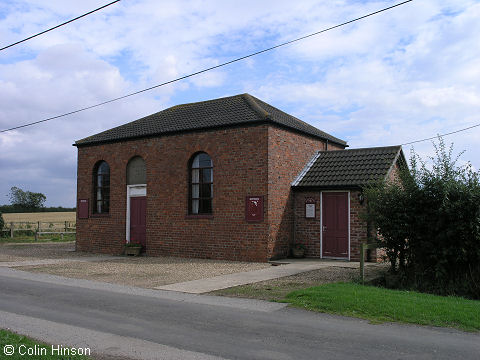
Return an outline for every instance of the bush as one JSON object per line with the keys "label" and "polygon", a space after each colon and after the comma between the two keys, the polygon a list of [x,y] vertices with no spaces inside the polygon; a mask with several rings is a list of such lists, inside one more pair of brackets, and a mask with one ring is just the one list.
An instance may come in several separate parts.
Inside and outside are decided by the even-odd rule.
{"label": "bush", "polygon": [[[364,190],[368,200],[367,219],[373,222],[378,230],[379,241],[385,249],[391,263],[391,272],[399,274],[403,280],[403,285],[430,292],[446,295],[453,294],[480,299],[480,186],[479,175],[468,166],[456,166],[458,158],[452,159],[452,146],[447,150],[441,137],[437,146],[435,143],[436,156],[430,169],[417,155],[412,154],[411,169],[401,171],[399,182],[376,184]],[[421,165],[417,167],[417,159]]]}

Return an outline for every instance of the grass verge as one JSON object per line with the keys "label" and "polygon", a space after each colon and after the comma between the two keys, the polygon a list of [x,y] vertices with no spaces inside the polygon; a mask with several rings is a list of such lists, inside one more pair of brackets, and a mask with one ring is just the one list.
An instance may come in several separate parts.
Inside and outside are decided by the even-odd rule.
{"label": "grass verge", "polygon": [[5,243],[31,243],[54,242],[64,242],[75,241],[75,234],[65,234],[62,240],[61,234],[46,234],[44,235],[40,235],[38,241],[35,241],[35,237],[32,235],[17,235],[13,238],[9,237],[11,236],[5,237],[0,237],[0,244]]}
{"label": "grass verge", "polygon": [[332,283],[310,288],[294,291],[288,294],[282,302],[286,302],[293,306],[314,311],[336,314],[367,319],[373,322],[398,322],[445,327],[451,327],[469,331],[480,331],[480,301],[470,300],[457,297],[444,297],[410,291],[393,290],[350,283]]}
{"label": "grass verge", "polygon": [[[358,278],[359,272],[357,268],[329,267],[286,277],[259,282],[215,291],[210,293],[212,295],[233,297],[250,298],[271,301],[282,301],[288,293],[296,290],[300,290],[329,283],[342,281],[345,282]],[[367,280],[378,278],[387,267],[380,265],[375,267],[370,266],[365,269]]]}
{"label": "grass verge", "polygon": [[[0,330],[0,358],[5,358],[11,360],[29,359],[54,360],[62,359],[83,360],[91,359],[90,357],[81,355],[72,355],[73,349],[69,348],[70,355],[66,355],[65,350],[59,350],[63,352],[59,354],[52,350],[52,346],[42,343],[37,342],[34,340],[24,336],[5,330]],[[67,349],[64,345],[62,349]],[[14,353],[10,354],[11,350]]]}

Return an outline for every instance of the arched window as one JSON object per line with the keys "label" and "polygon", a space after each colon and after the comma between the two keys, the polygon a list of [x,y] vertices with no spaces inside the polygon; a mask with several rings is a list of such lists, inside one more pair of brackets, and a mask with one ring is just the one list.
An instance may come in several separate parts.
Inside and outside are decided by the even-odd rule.
{"label": "arched window", "polygon": [[127,167],[127,185],[146,184],[146,169],[145,162],[141,156],[135,156],[128,162]]}
{"label": "arched window", "polygon": [[190,165],[190,180],[189,203],[189,214],[212,214],[213,184],[213,164],[209,155],[205,153],[197,153],[192,159]]}
{"label": "arched window", "polygon": [[110,171],[109,166],[106,161],[101,161],[96,164],[93,174],[94,201],[93,212],[98,214],[105,213],[109,213],[110,187]]}

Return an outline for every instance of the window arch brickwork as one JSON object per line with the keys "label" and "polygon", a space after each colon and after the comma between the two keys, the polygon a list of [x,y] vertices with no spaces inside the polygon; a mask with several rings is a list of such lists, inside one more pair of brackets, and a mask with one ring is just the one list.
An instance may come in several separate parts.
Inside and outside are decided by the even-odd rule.
{"label": "window arch brickwork", "polygon": [[142,157],[138,156],[134,156],[136,157],[131,158],[127,165],[127,185],[146,184],[146,167],[145,162]]}

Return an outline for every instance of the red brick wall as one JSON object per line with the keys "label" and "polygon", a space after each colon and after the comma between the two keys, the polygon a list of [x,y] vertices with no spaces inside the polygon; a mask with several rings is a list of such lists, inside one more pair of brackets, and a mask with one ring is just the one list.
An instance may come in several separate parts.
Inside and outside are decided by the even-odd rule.
{"label": "red brick wall", "polygon": [[360,246],[362,242],[365,243],[367,242],[367,222],[361,218],[362,214],[365,210],[366,202],[360,205],[359,198],[360,191],[351,191],[350,194],[350,257],[351,261],[360,261]]}
{"label": "red brick wall", "polygon": [[[245,195],[265,195],[265,210],[268,209],[268,147],[268,126],[260,126],[181,134],[157,138],[126,141],[96,146],[78,148],[78,199],[88,198],[92,208],[92,170],[97,161],[105,159],[111,167],[110,213],[106,216],[92,216],[88,219],[77,219],[77,250],[120,254],[126,237],[126,165],[131,157],[138,155],[145,159],[147,171],[147,237],[146,246],[148,255],[160,255],[238,260],[263,261],[268,259],[267,246],[269,219],[266,211],[263,223],[245,223]],[[212,218],[188,218],[188,162],[192,155],[199,151],[209,153],[213,161],[214,196]]]}
{"label": "red brick wall", "polygon": [[[77,199],[90,199],[90,219],[77,219],[77,250],[121,254],[126,236],[126,166],[131,157],[139,155],[145,160],[147,172],[147,234],[146,247],[148,255],[159,255],[239,260],[260,261],[287,256],[293,237],[293,196],[291,192],[291,183],[315,152],[325,148],[325,143],[318,139],[298,134],[273,126],[262,125],[249,127],[187,133],[156,138],[133,140],[95,146],[79,147],[78,152],[78,170]],[[213,161],[214,196],[213,201],[213,216],[209,218],[188,217],[188,164],[191,156],[199,151],[209,153]],[[110,213],[106,215],[91,215],[91,209],[93,204],[92,173],[95,163],[104,159],[110,166]],[[264,221],[259,223],[246,223],[245,218],[245,199],[247,195],[264,196]],[[328,150],[341,149],[329,143]]]}
{"label": "red brick wall", "polygon": [[[273,259],[285,257],[289,254],[290,247],[293,240],[293,195],[291,191],[291,184],[295,178],[305,166],[315,153],[320,150],[325,150],[325,142],[318,139],[290,132],[280,128],[270,126],[269,131],[268,149],[269,169],[268,187],[269,199],[268,208],[270,229],[269,230],[269,240],[268,251],[269,257]],[[343,150],[343,148],[330,143],[327,150]]]}
{"label": "red brick wall", "polygon": [[[306,249],[305,255],[308,257],[320,257],[320,218],[321,214],[320,205],[320,191],[299,191],[294,193],[295,228],[294,241],[296,243],[301,243],[305,245]],[[305,202],[307,198],[315,199],[315,218],[305,218]]]}
{"label": "red brick wall", "polygon": [[[320,218],[321,214],[320,207],[320,191],[295,191],[295,242],[305,244],[307,249],[306,254],[307,257],[320,257]],[[360,261],[360,244],[367,241],[367,223],[362,218],[362,213],[365,209],[366,203],[360,204],[358,196],[360,191],[350,191],[350,261]],[[305,219],[305,202],[306,198],[314,198],[316,201],[316,219]],[[371,259],[376,259],[375,252],[376,251],[372,250]]]}

